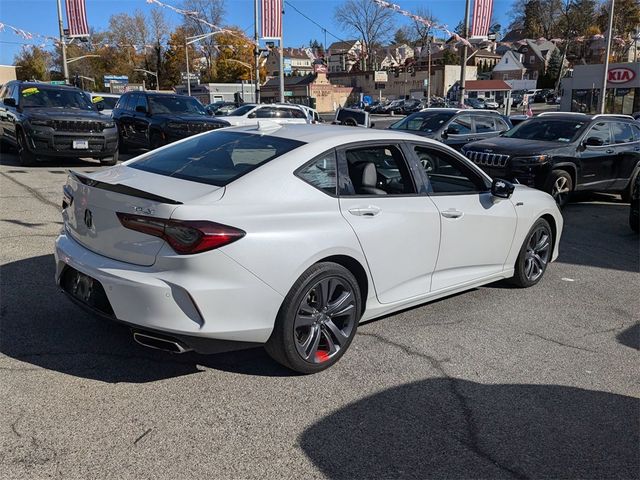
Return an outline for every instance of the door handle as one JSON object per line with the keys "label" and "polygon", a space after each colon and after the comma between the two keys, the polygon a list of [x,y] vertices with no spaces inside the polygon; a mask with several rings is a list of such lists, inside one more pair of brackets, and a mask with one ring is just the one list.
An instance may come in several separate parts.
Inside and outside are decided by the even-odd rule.
{"label": "door handle", "polygon": [[614,151],[613,149],[607,149],[606,152],[607,154],[611,154],[615,152]]}
{"label": "door handle", "polygon": [[461,218],[463,216],[463,212],[456,209],[447,209],[449,210],[442,211],[441,214],[443,217],[453,219]]}
{"label": "door handle", "polygon": [[365,207],[358,207],[347,210],[353,215],[358,216],[363,216],[372,217],[379,214],[382,210],[378,207],[374,206],[369,206]]}

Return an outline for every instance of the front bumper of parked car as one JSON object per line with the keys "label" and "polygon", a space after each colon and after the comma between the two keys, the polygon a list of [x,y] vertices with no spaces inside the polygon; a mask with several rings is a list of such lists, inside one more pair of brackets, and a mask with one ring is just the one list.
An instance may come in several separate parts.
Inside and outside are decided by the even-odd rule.
{"label": "front bumper of parked car", "polygon": [[[33,125],[25,130],[29,150],[37,156],[76,158],[87,157],[109,157],[114,155],[118,146],[118,135],[116,127],[106,128],[96,132],[76,131],[65,131],[46,126]],[[74,142],[82,142],[86,141],[86,148],[74,148]]]}

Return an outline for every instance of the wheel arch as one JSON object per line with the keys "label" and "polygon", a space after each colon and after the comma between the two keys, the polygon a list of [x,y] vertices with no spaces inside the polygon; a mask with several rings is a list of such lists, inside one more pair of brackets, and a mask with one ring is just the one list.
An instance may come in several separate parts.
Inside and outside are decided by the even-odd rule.
{"label": "wheel arch", "polygon": [[575,190],[577,185],[577,168],[575,164],[567,162],[564,162],[553,165],[552,171],[557,170],[561,170],[567,172],[571,177],[572,182],[573,190]]}
{"label": "wheel arch", "polygon": [[352,273],[357,280],[361,295],[361,313],[364,314],[368,297],[369,281],[365,268],[359,261],[354,258],[347,255],[337,254],[339,255],[333,255],[320,259],[316,263],[332,262],[341,265]]}
{"label": "wheel arch", "polygon": [[557,237],[558,227],[556,223],[556,219],[551,214],[547,213],[541,216],[540,218],[546,220],[549,224],[551,229],[552,235],[552,246],[551,259],[553,255],[558,247],[557,243],[558,235]]}

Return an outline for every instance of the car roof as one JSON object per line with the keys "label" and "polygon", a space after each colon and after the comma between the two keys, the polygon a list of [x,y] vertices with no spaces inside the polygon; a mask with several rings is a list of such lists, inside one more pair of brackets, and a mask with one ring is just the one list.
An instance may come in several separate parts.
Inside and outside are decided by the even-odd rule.
{"label": "car roof", "polygon": [[[256,125],[236,127],[227,130],[250,133],[248,134],[262,134],[281,138],[298,140],[307,143],[312,143],[326,140],[328,138],[335,140],[343,140],[347,142],[382,140],[402,140],[425,141],[426,139],[409,133],[390,130],[384,130],[346,126],[323,124],[318,125],[306,124],[278,124],[267,120]],[[262,129],[261,125],[266,125],[266,128]]]}
{"label": "car roof", "polygon": [[459,113],[486,114],[493,114],[502,115],[498,111],[494,110],[486,109],[473,109],[465,108],[467,109],[457,108],[449,108],[443,107],[441,108],[428,108],[424,109],[419,113],[429,112],[433,112],[450,113],[454,114]]}
{"label": "car roof", "polygon": [[597,119],[629,120],[632,121],[634,120],[632,116],[620,114],[589,114],[577,112],[543,112],[534,118],[538,118],[542,117],[545,118],[550,117],[557,118],[578,120],[589,121]]}
{"label": "car roof", "polygon": [[58,85],[42,82],[38,82],[24,81],[16,80],[15,83],[21,86],[29,88],[33,87],[41,89],[60,89],[76,91],[83,91],[78,88],[74,86],[70,85]]}

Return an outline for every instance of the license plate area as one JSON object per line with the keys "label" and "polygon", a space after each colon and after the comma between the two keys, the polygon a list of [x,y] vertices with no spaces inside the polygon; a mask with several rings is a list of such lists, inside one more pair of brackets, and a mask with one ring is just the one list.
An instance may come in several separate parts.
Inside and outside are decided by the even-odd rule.
{"label": "license plate area", "polygon": [[75,300],[105,315],[114,316],[114,313],[104,289],[99,281],[74,269],[70,266],[66,266],[62,274],[61,281],[61,288]]}
{"label": "license plate area", "polygon": [[89,148],[89,144],[88,140],[73,140],[72,145],[73,149],[87,149]]}

